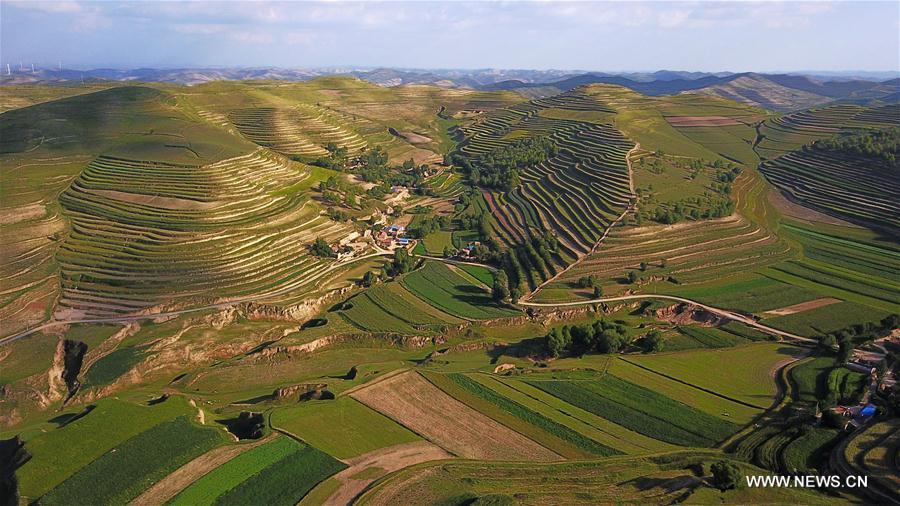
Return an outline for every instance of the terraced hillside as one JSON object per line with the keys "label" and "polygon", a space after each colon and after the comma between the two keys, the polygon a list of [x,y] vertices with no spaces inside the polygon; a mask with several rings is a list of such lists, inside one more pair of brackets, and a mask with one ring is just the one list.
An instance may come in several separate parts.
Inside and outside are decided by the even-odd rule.
{"label": "terraced hillside", "polygon": [[[313,158],[324,154],[324,146],[330,142],[346,147],[352,153],[365,146],[385,148],[393,160],[400,162],[412,158],[418,163],[435,162],[454,145],[446,130],[455,122],[453,115],[479,114],[522,101],[515,93],[491,93],[420,86],[381,87],[361,80],[331,77],[287,85],[274,81],[248,83],[219,81],[192,87],[190,92],[181,91],[179,95],[186,107],[202,119],[221,128],[233,130],[261,145],[289,155]],[[390,134],[391,128],[400,135]]]}
{"label": "terraced hillside", "polygon": [[268,108],[236,109],[228,112],[228,118],[245,137],[259,144],[288,155],[300,155],[312,157],[328,154],[324,146],[329,143],[345,148],[352,154],[358,152],[366,146],[366,142],[356,133],[343,126],[322,109],[315,106],[305,104],[291,108]]}
{"label": "terraced hillside", "polygon": [[817,140],[832,137],[842,132],[871,128],[884,128],[897,125],[900,120],[900,106],[892,105],[870,108],[853,104],[838,104],[789,114],[764,121],[758,128],[758,137],[755,147],[761,158],[771,160],[799,149]]}
{"label": "terraced hillside", "polygon": [[872,146],[871,133],[894,127],[900,127],[900,106],[886,106],[878,108],[865,108],[849,105],[832,107],[789,115],[761,126],[760,154],[769,158],[760,168],[767,178],[793,200],[824,213],[893,234],[900,225],[896,210],[895,197],[900,189],[900,177],[897,173],[897,162],[855,152],[846,152],[833,148],[822,147],[824,139],[835,138],[839,141],[857,138],[861,135],[869,137],[867,146]]}
{"label": "terraced hillside", "polygon": [[[70,228],[67,213],[57,198],[92,160],[104,153],[115,159],[159,160],[176,165],[201,165],[253,151],[253,145],[192,120],[174,105],[169,93],[142,86],[127,86],[79,95],[6,112],[0,115],[0,172],[2,191],[2,231],[0,237],[4,251],[0,273],[3,302],[0,311],[5,335],[34,325],[49,318],[60,292],[60,268],[56,255]],[[160,207],[158,213],[170,212]]]}
{"label": "terraced hillside", "polygon": [[[466,137],[460,148],[461,153],[475,160],[518,139],[533,137],[548,137],[558,148],[558,153],[541,163],[523,168],[521,175],[521,184],[509,191],[501,192],[484,189],[483,193],[488,209],[493,216],[493,228],[499,241],[506,246],[517,246],[551,231],[558,239],[560,247],[541,275],[548,277],[591,251],[606,229],[624,213],[633,197],[626,158],[634,144],[609,124],[596,122],[607,120],[612,111],[589,97],[578,92],[572,92],[562,96],[532,101],[505,109],[475,122],[464,129]],[[531,279],[532,287],[541,281]],[[527,266],[529,258],[521,258]]]}
{"label": "terraced hillside", "polygon": [[347,233],[345,226],[319,215],[318,208],[303,192],[277,193],[280,188],[295,187],[311,175],[280,156],[261,150],[202,166],[175,164],[102,156],[92,162],[59,198],[72,221],[72,231],[57,254],[62,272],[61,309],[72,308],[91,316],[136,311],[158,303],[190,297],[230,297],[300,286],[313,280],[326,263],[306,253],[307,245],[316,238],[335,239]]}

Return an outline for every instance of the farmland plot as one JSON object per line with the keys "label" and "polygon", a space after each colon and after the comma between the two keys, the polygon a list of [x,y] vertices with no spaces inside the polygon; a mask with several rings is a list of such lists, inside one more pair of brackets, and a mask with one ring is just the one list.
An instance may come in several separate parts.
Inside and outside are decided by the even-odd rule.
{"label": "farmland plot", "polygon": [[444,393],[415,372],[407,372],[378,382],[355,392],[350,396],[390,417],[450,452],[468,458],[495,460],[553,460],[559,458],[555,453],[487,417]]}

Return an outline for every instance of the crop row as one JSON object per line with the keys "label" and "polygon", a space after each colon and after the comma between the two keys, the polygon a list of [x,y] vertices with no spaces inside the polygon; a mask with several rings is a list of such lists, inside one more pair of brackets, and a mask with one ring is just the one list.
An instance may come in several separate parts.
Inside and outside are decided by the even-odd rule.
{"label": "crop row", "polygon": [[204,166],[186,166],[104,157],[93,161],[59,198],[73,226],[56,254],[61,268],[61,307],[74,307],[96,316],[135,311],[165,300],[190,296],[233,296],[306,284],[326,263],[308,254],[307,245],[316,238],[335,239],[345,233],[345,226],[318,215],[318,209],[300,192],[280,193],[276,190],[301,183],[310,176],[282,157],[261,151]]}
{"label": "crop row", "polygon": [[599,443],[561,424],[550,419],[545,416],[494,391],[462,374],[454,373],[448,377],[459,386],[518,418],[595,455],[609,456],[620,453],[615,450]]}

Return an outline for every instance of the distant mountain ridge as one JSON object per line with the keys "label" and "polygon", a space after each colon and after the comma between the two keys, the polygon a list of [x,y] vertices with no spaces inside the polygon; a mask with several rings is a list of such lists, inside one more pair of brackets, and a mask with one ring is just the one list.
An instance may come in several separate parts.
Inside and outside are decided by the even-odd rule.
{"label": "distant mountain ridge", "polygon": [[647,95],[655,96],[685,93],[699,93],[723,97],[750,105],[778,111],[787,111],[801,109],[837,100],[862,101],[882,100],[894,101],[900,89],[900,79],[896,78],[884,81],[864,80],[859,79],[823,81],[800,75],[745,73],[723,75],[704,75],[692,78],[686,78],[675,73],[666,73],[667,80],[662,78],[649,81],[640,81],[620,75],[590,73],[572,77],[551,83],[526,83],[514,80],[504,81],[481,87],[482,90],[510,90],[534,98],[562,93],[581,86],[591,84],[611,84],[626,87]]}
{"label": "distant mountain ridge", "polygon": [[385,87],[421,84],[489,91],[513,91],[529,98],[539,98],[559,94],[587,84],[611,84],[626,87],[650,96],[692,93],[714,95],[770,110],[787,111],[802,109],[838,100],[860,102],[884,101],[894,102],[900,92],[900,76],[885,80],[868,73],[866,79],[853,75],[776,74],[720,72],[716,73],[662,70],[651,72],[614,73],[553,70],[493,69],[460,70],[456,69],[416,69],[335,67],[314,69],[244,68],[118,69],[104,68],[81,71],[68,69],[18,69],[0,77],[0,85],[98,80],[164,82],[192,85],[221,80],[274,80],[303,81],[324,76],[343,75],[365,80]]}

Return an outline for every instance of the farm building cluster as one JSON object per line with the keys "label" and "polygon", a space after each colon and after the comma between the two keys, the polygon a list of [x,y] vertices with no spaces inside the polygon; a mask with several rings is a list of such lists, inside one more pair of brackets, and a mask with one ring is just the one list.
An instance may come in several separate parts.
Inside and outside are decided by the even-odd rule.
{"label": "farm building cluster", "polygon": [[406,235],[406,228],[401,225],[385,225],[378,233],[375,237],[375,241],[378,246],[383,248],[390,249],[393,247],[407,247],[410,243],[410,239]]}

